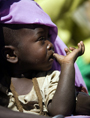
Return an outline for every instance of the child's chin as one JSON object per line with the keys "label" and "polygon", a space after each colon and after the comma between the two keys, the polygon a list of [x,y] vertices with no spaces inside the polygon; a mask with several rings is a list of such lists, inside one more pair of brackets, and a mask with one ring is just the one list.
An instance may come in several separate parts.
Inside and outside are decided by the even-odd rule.
{"label": "child's chin", "polygon": [[52,66],[49,67],[43,71],[47,71],[51,70]]}

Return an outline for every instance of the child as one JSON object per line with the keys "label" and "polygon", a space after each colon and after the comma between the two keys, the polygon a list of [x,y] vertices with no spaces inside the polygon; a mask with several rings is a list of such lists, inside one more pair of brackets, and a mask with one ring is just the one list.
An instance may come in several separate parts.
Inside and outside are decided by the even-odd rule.
{"label": "child", "polygon": [[[51,69],[53,62],[53,58],[51,57],[55,56],[56,58],[55,53],[53,56],[53,50],[55,49],[55,52],[59,52],[59,53],[64,54],[63,51],[64,47],[65,47],[61,40],[58,40],[57,33],[57,29],[56,27],[51,21],[47,14],[45,14],[41,8],[32,0],[33,1],[27,0],[20,0],[22,1],[16,0],[13,1],[11,0],[7,1],[1,1],[0,17],[1,23],[5,23],[1,26],[3,30],[5,45],[3,49],[2,50],[4,58],[8,61],[6,62],[8,69],[4,68],[5,70],[9,71],[8,73],[12,80],[11,89],[13,93],[9,93],[10,98],[11,97],[9,106],[7,107],[12,107],[12,109],[17,110],[19,109],[21,111],[23,110],[30,113],[34,112],[38,114],[42,113],[49,113],[49,115],[54,115],[58,114],[69,115],[73,112],[75,104],[74,80],[74,79],[71,81],[67,79],[66,78],[64,82],[67,84],[62,84],[64,79],[60,79],[60,88],[56,90],[58,91],[59,89],[60,94],[59,96],[61,100],[60,101],[60,106],[58,103],[57,109],[59,110],[55,110],[56,104],[56,102],[58,102],[57,94],[59,93],[55,92],[55,91],[58,81],[57,79],[57,81],[54,88],[53,84],[54,82],[49,79],[45,79],[45,84],[42,89],[40,94],[39,88],[37,84],[38,78],[37,81],[33,79],[34,87],[38,87],[34,90],[33,85],[31,79],[34,77],[39,77],[43,75],[41,74],[47,75],[46,74],[50,75],[50,77],[54,78],[54,76],[57,78],[56,76],[59,76],[59,71],[54,71],[56,72],[52,74],[48,72],[46,73],[39,73],[39,71],[47,71]],[[47,56],[50,61],[50,63],[46,63],[45,56],[47,54],[44,50],[44,42],[46,42],[47,37],[50,41],[47,40],[47,49],[51,51]],[[43,88],[47,85],[48,81],[53,85],[50,86],[53,91],[50,93],[52,91],[47,91]],[[77,87],[85,88],[85,84],[81,80],[78,85],[77,80],[80,80],[76,78],[76,83]],[[34,45],[35,43],[34,44],[35,41],[39,43],[39,45],[43,47],[40,51],[38,45]],[[60,47],[60,53],[58,50],[59,48],[55,46],[58,46],[57,42],[60,41],[60,43],[62,47]],[[57,62],[54,62],[54,66],[56,66],[52,69],[58,69],[57,65],[58,66]],[[19,98],[21,102],[20,104],[17,97],[17,92],[20,96]],[[16,104],[13,98],[14,96],[15,98],[18,106],[12,106]],[[43,107],[41,103],[45,101],[46,97],[46,101]],[[42,79],[39,84],[42,85],[43,83],[43,79]],[[80,43],[80,46],[84,48],[83,43]],[[43,91],[46,91],[46,93],[47,94],[43,96]],[[29,39],[36,39],[38,36],[38,39],[34,41]],[[77,53],[82,48],[79,47],[79,49],[77,49]],[[70,85],[70,89],[67,93],[66,91],[69,87]],[[22,25],[13,25],[15,24],[24,24]],[[33,54],[33,58],[32,58],[30,54]],[[34,95],[30,96],[32,95],[27,95],[29,93]],[[65,97],[66,95],[68,99],[64,99]],[[41,101],[41,97],[43,97],[43,101]],[[68,100],[71,100],[71,103],[68,102]],[[52,98],[54,99],[54,102],[52,102]],[[39,106],[37,103],[39,99]],[[52,42],[54,45],[54,49],[53,48]],[[73,58],[76,59],[78,55],[77,56]],[[66,75],[65,79],[67,76],[67,74],[63,74]],[[56,94],[53,98],[54,93]],[[36,94],[39,95],[37,98]],[[64,92],[62,92],[62,87]],[[53,105],[55,107],[50,107]],[[68,52],[67,50],[66,48],[66,52]],[[74,78],[72,77],[70,76],[70,78]],[[42,107],[43,108],[43,112],[42,111]],[[41,52],[42,50],[42,53],[38,53]],[[33,101],[29,100],[32,99]],[[49,42],[51,41],[52,43]],[[41,43],[38,42],[43,42]],[[37,59],[36,57],[37,54]],[[61,63],[63,62],[58,62]],[[61,73],[60,76],[62,75]],[[55,103],[53,104],[50,103]],[[66,105],[67,102],[67,107]],[[39,108],[40,105],[40,110]],[[63,108],[62,110],[60,109]]]}
{"label": "child", "polygon": [[[50,27],[50,35],[52,36],[51,38],[51,42],[53,43],[56,54],[57,52],[60,55],[65,55],[64,47],[65,49],[66,47],[65,45],[57,35],[57,27],[52,22],[49,16],[41,9],[39,5],[32,0],[8,0],[10,1],[5,0],[1,0],[0,5],[0,23],[9,24],[13,24],[11,23],[18,24],[41,24],[46,25]],[[75,65],[75,85],[79,87],[83,88],[83,87],[87,89],[85,84],[83,80],[79,70],[76,64]],[[53,66],[54,67],[51,69],[55,70],[59,70],[60,72],[60,66],[55,60]]]}
{"label": "child", "polygon": [[[42,25],[32,24],[34,25],[15,25],[9,24],[5,25],[2,25],[5,44],[4,48],[3,46],[4,58],[10,63],[8,67],[11,71],[10,70],[9,77],[10,75],[12,81],[11,85],[11,89],[12,93],[10,92],[9,94],[10,98],[9,105],[8,107],[16,111],[21,111],[28,113],[33,113],[42,114],[40,115],[48,114],[51,116],[58,115],[56,114],[70,115],[73,113],[75,105],[75,88],[74,81],[75,83],[74,74],[75,76],[74,69],[74,63],[77,57],[78,56],[84,53],[84,45],[81,41],[78,45],[78,49],[71,48],[69,49],[73,51],[71,54],[67,48],[65,50],[67,54],[67,56],[62,56],[55,53],[54,54],[54,49],[53,45],[50,41],[48,31],[49,31],[49,27]],[[61,74],[57,71],[48,71],[51,69],[53,62],[53,56],[55,57],[61,66]],[[19,98],[19,99],[21,103],[19,103],[17,96],[18,94]],[[8,38],[9,36],[10,34],[10,38]],[[12,41],[13,38],[13,43]]]}

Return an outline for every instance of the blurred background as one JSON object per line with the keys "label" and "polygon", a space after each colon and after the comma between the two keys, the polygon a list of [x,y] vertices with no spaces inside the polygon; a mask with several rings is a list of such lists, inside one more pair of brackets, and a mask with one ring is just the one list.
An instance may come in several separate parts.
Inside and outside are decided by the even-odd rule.
{"label": "blurred background", "polygon": [[79,41],[83,41],[85,45],[85,51],[84,55],[78,58],[76,62],[80,70],[87,87],[90,95],[90,0],[35,0],[42,8],[51,18],[52,21],[57,25],[58,29],[58,34],[59,36],[68,47],[71,46],[73,46],[77,47],[77,44]]}

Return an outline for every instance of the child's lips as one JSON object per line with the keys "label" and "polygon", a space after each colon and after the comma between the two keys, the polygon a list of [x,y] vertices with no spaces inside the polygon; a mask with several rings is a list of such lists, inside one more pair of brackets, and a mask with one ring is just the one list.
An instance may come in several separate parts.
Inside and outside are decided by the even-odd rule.
{"label": "child's lips", "polygon": [[49,60],[50,62],[54,60],[54,55],[53,57],[54,51],[52,51],[50,55]]}
{"label": "child's lips", "polygon": [[53,62],[54,60],[55,59],[51,58],[50,57],[49,62]]}

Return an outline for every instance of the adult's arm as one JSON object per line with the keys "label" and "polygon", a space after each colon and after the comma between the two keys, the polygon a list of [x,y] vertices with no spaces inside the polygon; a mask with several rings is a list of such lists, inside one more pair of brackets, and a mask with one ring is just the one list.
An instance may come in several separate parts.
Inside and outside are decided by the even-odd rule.
{"label": "adult's arm", "polygon": [[7,108],[0,106],[0,118],[51,118],[49,117],[48,117],[37,115],[24,113],[13,111]]}
{"label": "adult's arm", "polygon": [[59,115],[52,117],[46,116],[36,115],[32,114],[24,113],[13,111],[7,108],[0,106],[0,118],[64,118],[64,116],[63,115]]}

